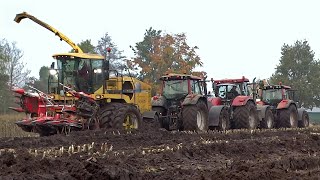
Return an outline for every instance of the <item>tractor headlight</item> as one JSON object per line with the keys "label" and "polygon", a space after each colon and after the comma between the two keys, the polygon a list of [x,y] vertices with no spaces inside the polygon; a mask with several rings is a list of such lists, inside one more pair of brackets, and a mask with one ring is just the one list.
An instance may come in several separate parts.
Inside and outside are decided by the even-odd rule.
{"label": "tractor headlight", "polygon": [[56,75],[57,74],[57,70],[53,69],[50,69],[49,71],[50,75]]}
{"label": "tractor headlight", "polygon": [[94,69],[94,73],[98,74],[102,73],[102,69]]}

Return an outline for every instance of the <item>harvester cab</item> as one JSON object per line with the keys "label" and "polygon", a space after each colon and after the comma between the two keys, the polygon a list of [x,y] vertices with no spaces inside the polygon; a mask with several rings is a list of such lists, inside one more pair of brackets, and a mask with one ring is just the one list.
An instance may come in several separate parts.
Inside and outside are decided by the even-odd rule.
{"label": "harvester cab", "polygon": [[[23,19],[28,18],[57,35],[62,40],[69,44],[73,49],[75,53],[59,53],[52,56],[56,60],[57,66],[54,62],[51,66],[48,84],[48,95],[56,105],[67,106],[76,106],[76,110],[67,112],[76,112],[72,118],[82,123],[81,129],[111,128],[124,129],[134,129],[141,128],[142,120],[142,116],[147,115],[151,108],[151,102],[145,99],[151,99],[151,86],[133,77],[120,75],[117,70],[109,70],[109,56],[104,56],[96,54],[83,53],[80,47],[73,42],[66,36],[51,26],[31,15],[25,12],[17,14],[14,20],[18,23]],[[67,90],[69,87],[75,92],[85,94],[85,96],[75,96]],[[51,125],[58,125],[60,121],[51,122],[52,116],[50,115],[46,124]],[[37,119],[32,119],[33,124],[37,124]],[[35,113],[33,117],[40,117],[40,114]],[[109,54],[112,50],[108,48],[107,51]],[[26,112],[23,106],[21,111]],[[28,129],[35,129],[33,127]],[[94,104],[92,100],[96,102]]]}
{"label": "harvester cab", "polygon": [[309,117],[307,111],[303,108],[299,108],[295,98],[295,92],[290,86],[282,85],[281,83],[278,85],[264,85],[259,88],[260,92],[260,97],[257,102],[258,108],[261,112],[260,116],[264,119],[262,126],[265,128],[282,127],[290,128],[301,127],[309,127]]}
{"label": "harvester cab", "polygon": [[195,76],[183,74],[169,74],[164,76],[159,79],[162,83],[162,90],[160,95],[154,96],[151,101],[153,111],[157,112],[158,117],[161,127],[170,130],[208,130],[208,108],[207,99],[206,84],[203,78]]}
{"label": "harvester cab", "polygon": [[250,94],[248,87],[249,79],[243,77],[239,79],[227,79],[215,80],[211,79],[213,89],[215,93],[215,97],[209,98],[210,105],[211,106],[209,113],[209,126],[217,128],[219,130],[226,130],[232,128],[238,128],[253,129],[257,128],[258,124],[258,115],[255,102],[253,98]]}

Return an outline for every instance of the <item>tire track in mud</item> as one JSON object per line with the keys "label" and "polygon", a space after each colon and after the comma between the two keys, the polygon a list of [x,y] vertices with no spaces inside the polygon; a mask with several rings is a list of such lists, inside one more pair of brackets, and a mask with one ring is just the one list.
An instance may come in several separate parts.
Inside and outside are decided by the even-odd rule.
{"label": "tire track in mud", "polygon": [[[249,131],[235,130],[224,133],[218,132],[169,132],[161,130],[147,131],[140,132],[136,131],[129,133],[110,130],[104,131],[98,131],[76,132],[66,136],[59,135],[47,137],[27,138],[2,138],[0,145],[0,163],[3,164],[0,169],[0,178],[20,178],[27,174],[29,178],[42,179],[109,179],[187,179],[231,179],[270,179],[315,178],[320,175],[319,167],[320,163],[320,129],[316,128],[303,129],[259,130]],[[93,141],[95,146],[88,147]],[[64,147],[63,154],[58,153]],[[72,144],[74,149],[69,150]]]}

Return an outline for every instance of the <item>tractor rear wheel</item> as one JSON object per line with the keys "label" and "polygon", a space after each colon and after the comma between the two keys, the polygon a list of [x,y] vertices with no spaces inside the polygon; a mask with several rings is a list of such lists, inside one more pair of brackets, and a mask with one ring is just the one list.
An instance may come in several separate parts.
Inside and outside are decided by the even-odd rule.
{"label": "tractor rear wheel", "polygon": [[274,116],[271,110],[268,108],[265,113],[265,119],[264,117],[261,123],[261,128],[263,128],[270,129],[274,127]]}
{"label": "tractor rear wheel", "polygon": [[219,121],[218,130],[223,131],[228,130],[230,127],[230,123],[228,110],[225,108],[223,108],[220,113],[219,117]]}
{"label": "tractor rear wheel", "polygon": [[140,128],[142,120],[141,115],[139,111],[135,106],[127,104],[119,103],[111,103],[106,106],[106,107],[102,108],[101,112],[98,114],[101,114],[99,118],[100,126],[100,128],[108,128],[123,129],[127,130]]}
{"label": "tractor rear wheel", "polygon": [[289,108],[280,110],[279,125],[281,127],[292,128],[296,128],[298,125],[298,113],[297,109],[294,105],[290,105]]}
{"label": "tractor rear wheel", "polygon": [[240,128],[249,129],[256,129],[258,125],[258,117],[256,108],[253,102],[249,101],[248,101],[245,106],[243,106],[235,107],[234,112],[233,120],[234,122],[235,128],[242,129]]}
{"label": "tractor rear wheel", "polygon": [[182,114],[183,130],[200,130],[200,131],[204,130],[208,130],[208,109],[206,105],[203,101],[199,100],[195,105],[187,105],[183,107]]}
{"label": "tractor rear wheel", "polygon": [[309,127],[309,116],[307,112],[308,111],[303,111],[302,116],[302,120],[298,122],[299,127],[303,128],[304,127]]}

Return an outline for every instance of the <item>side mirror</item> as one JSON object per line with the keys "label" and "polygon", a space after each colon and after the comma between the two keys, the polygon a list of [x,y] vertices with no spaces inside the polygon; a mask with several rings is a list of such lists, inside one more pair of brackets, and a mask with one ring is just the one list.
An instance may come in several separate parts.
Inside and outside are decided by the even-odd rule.
{"label": "side mirror", "polygon": [[56,62],[52,62],[51,67],[50,65],[50,69],[54,69],[55,63]]}

